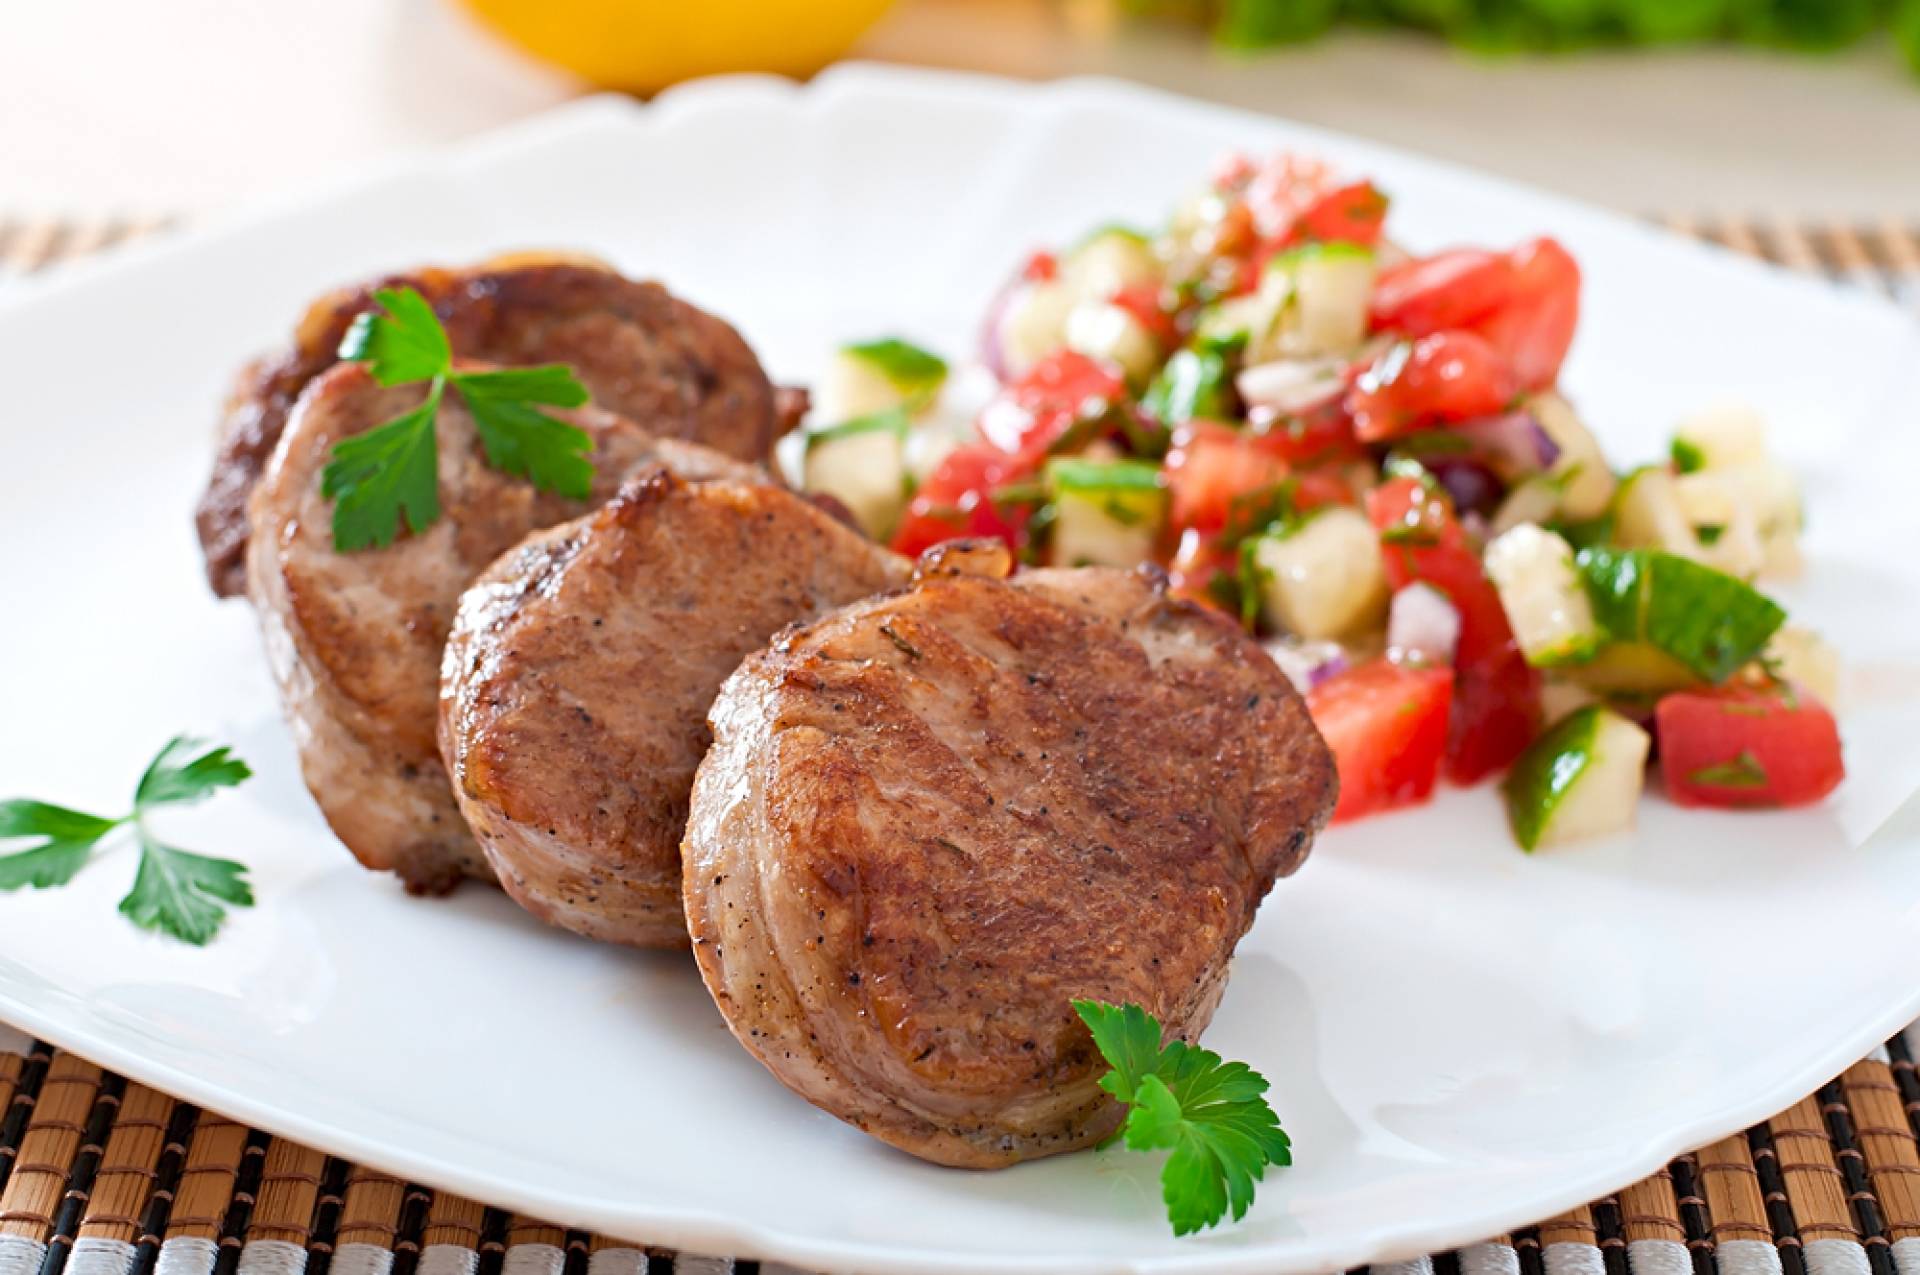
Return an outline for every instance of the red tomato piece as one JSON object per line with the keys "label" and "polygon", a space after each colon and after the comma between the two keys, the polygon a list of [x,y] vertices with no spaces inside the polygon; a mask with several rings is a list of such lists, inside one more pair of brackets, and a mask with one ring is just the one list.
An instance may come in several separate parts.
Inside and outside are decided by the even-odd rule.
{"label": "red tomato piece", "polygon": [[1380,239],[1389,201],[1370,181],[1360,181],[1327,192],[1306,206],[1295,221],[1290,238],[1294,240],[1308,239],[1332,242],[1348,242],[1372,248]]}
{"label": "red tomato piece", "polygon": [[1159,287],[1152,285],[1141,285],[1116,291],[1109,299],[1111,303],[1126,310],[1152,334],[1163,350],[1178,346],[1180,339],[1179,330],[1172,315],[1161,307]]}
{"label": "red tomato piece", "polygon": [[1578,322],[1581,276],[1577,263],[1556,240],[1541,237],[1504,254],[1475,249],[1454,250],[1387,268],[1377,278],[1371,310],[1373,328],[1417,337],[1445,331],[1469,331],[1482,337],[1504,357],[1520,389],[1542,389],[1553,383],[1570,346]]}
{"label": "red tomato piece", "polygon": [[1178,546],[1168,566],[1170,592],[1174,595],[1217,610],[1227,610],[1227,599],[1216,590],[1215,581],[1222,576],[1232,577],[1237,567],[1237,556],[1233,550],[1226,548],[1218,537],[1190,528],[1181,534]]}
{"label": "red tomato piece", "polygon": [[1162,472],[1170,492],[1169,521],[1177,529],[1193,528],[1210,534],[1219,532],[1226,524],[1235,500],[1275,486],[1287,478],[1290,471],[1285,461],[1259,445],[1257,436],[1208,421],[1191,421],[1177,429]]}
{"label": "red tomato piece", "polygon": [[1661,698],[1655,710],[1662,773],[1669,795],[1680,805],[1719,807],[1787,807],[1811,804],[1825,797],[1844,779],[1845,770],[1837,724],[1829,710],[1803,692],[1774,688],[1727,687],[1710,690],[1676,692]]}
{"label": "red tomato piece", "polygon": [[1249,428],[1261,448],[1278,456],[1292,466],[1333,465],[1366,458],[1367,452],[1354,436],[1353,423],[1340,397],[1330,404],[1301,416],[1279,417],[1257,410],[1249,416]]}
{"label": "red tomato piece", "polygon": [[1513,269],[1512,293],[1504,305],[1471,326],[1505,356],[1522,389],[1537,390],[1553,385],[1572,342],[1579,317],[1581,276],[1577,263],[1567,251],[1551,238],[1541,238],[1520,246],[1510,256]]}
{"label": "red tomato piece", "polygon": [[1479,249],[1457,249],[1383,268],[1376,279],[1371,307],[1372,328],[1419,337],[1443,330],[1469,327],[1504,305],[1512,295],[1515,269],[1507,255]]}
{"label": "red tomato piece", "polygon": [[1369,442],[1383,441],[1426,426],[1457,423],[1499,413],[1511,405],[1519,388],[1503,356],[1485,339],[1468,331],[1444,331],[1392,347],[1357,378],[1345,401],[1357,438]]}
{"label": "red tomato piece", "polygon": [[1054,280],[1058,274],[1058,259],[1053,253],[1042,250],[1032,253],[1024,264],[1019,277],[1031,282],[1042,282]]}
{"label": "red tomato piece", "polygon": [[1402,666],[1381,657],[1343,672],[1316,686],[1307,696],[1309,712],[1334,755],[1340,783],[1339,798],[1332,819],[1339,822],[1427,800],[1432,793],[1447,742],[1454,674],[1446,668]]}
{"label": "red tomato piece", "polygon": [[987,443],[1018,460],[1020,473],[1036,469],[1056,443],[1079,423],[1100,418],[1126,397],[1125,376],[1116,368],[1070,350],[1060,350],[1037,363],[1021,379],[1004,387],[982,411],[976,427]]}
{"label": "red tomato piece", "polygon": [[1447,751],[1448,776],[1457,783],[1472,784],[1509,766],[1537,734],[1540,715],[1540,678],[1521,653],[1497,593],[1443,494],[1416,479],[1395,477],[1368,494],[1369,518],[1382,532],[1384,566],[1391,586],[1396,590],[1416,580],[1426,582],[1446,594],[1461,616],[1461,634],[1456,652],[1454,697]]}
{"label": "red tomato piece", "polygon": [[936,544],[961,537],[998,537],[1016,551],[1021,547],[1031,508],[997,505],[991,495],[997,487],[1020,476],[1017,460],[986,444],[968,444],[954,450],[943,460],[911,500],[893,539],[892,548],[911,557]]}

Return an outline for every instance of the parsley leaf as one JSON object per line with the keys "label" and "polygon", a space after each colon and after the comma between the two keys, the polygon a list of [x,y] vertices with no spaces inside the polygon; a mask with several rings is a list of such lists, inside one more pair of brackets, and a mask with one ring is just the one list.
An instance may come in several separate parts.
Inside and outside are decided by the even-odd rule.
{"label": "parsley leaf", "polygon": [[237,786],[252,776],[252,770],[225,747],[218,747],[199,752],[206,745],[189,737],[179,736],[169,741],[152,761],[136,787],[135,806],[141,810],[161,804],[188,804],[202,801],[221,788]]}
{"label": "parsley leaf", "polygon": [[66,884],[85,866],[99,842],[115,829],[132,824],[141,855],[133,887],[118,909],[137,925],[201,946],[213,937],[225,916],[221,903],[247,907],[254,901],[241,864],[191,853],[159,843],[145,824],[146,813],[158,807],[195,803],[251,777],[251,769],[226,747],[211,747],[185,736],[169,740],[139,778],[132,811],[113,819],[25,798],[0,802],[0,840],[40,837],[39,843],[0,858],[0,889],[49,888]]}
{"label": "parsley leaf", "polygon": [[589,496],[595,468],[585,456],[593,449],[592,439],[585,431],[538,411],[534,404],[576,408],[587,401],[586,390],[563,365],[452,375],[452,382],[472,414],[489,465],[502,472],[531,479],[536,486],[581,501]]}
{"label": "parsley leaf", "polygon": [[436,378],[449,370],[452,355],[447,335],[431,307],[417,290],[410,288],[377,290],[373,297],[379,309],[365,311],[355,317],[337,352],[342,360],[366,362],[376,381],[386,387]]}
{"label": "parsley leaf", "polygon": [[84,866],[95,844],[124,820],[111,819],[33,800],[0,801],[0,840],[39,837],[39,843],[0,858],[0,891],[27,887],[42,889],[65,884]]}
{"label": "parsley leaf", "polygon": [[245,878],[246,868],[239,863],[194,854],[162,844],[142,827],[139,833],[141,856],[132,890],[119,902],[118,911],[139,927],[168,934],[194,945],[203,945],[216,935],[225,914],[221,902],[248,907],[255,901]]}
{"label": "parsley leaf", "polygon": [[321,493],[336,502],[332,522],[335,549],[342,552],[389,545],[395,539],[402,516],[413,533],[422,532],[440,516],[437,488],[437,441],[433,425],[442,391],[437,381],[426,400],[414,409],[371,430],[341,440],[332,447],[332,459],[322,472]]}
{"label": "parsley leaf", "polygon": [[1244,1217],[1267,1166],[1291,1163],[1290,1142],[1264,1095],[1269,1083],[1244,1063],[1223,1061],[1218,1054],[1178,1040],[1161,1047],[1161,1025],[1138,1004],[1119,1006],[1081,999],[1072,1003],[1111,1068],[1098,1084],[1130,1108],[1119,1135],[1131,1150],[1169,1150],[1161,1175],[1164,1200],[1175,1235],[1187,1235],[1217,1224],[1230,1212],[1235,1222]]}
{"label": "parsley leaf", "polygon": [[430,305],[415,289],[381,289],[374,294],[376,307],[357,316],[338,349],[341,359],[364,362],[382,387],[427,381],[428,391],[420,405],[370,430],[336,442],[321,478],[322,494],[335,502],[332,526],[336,551],[389,546],[404,527],[417,535],[439,518],[436,416],[449,385],[469,410],[489,466],[570,498],[585,499],[595,470],[587,457],[593,442],[585,432],[538,410],[540,406],[577,407],[588,401],[588,392],[568,368],[558,364],[480,372],[455,372],[450,341]]}
{"label": "parsley leaf", "polygon": [[1744,789],[1756,789],[1764,787],[1768,782],[1767,772],[1756,756],[1749,750],[1743,750],[1732,760],[1702,767],[1687,775],[1688,782],[1699,786]]}

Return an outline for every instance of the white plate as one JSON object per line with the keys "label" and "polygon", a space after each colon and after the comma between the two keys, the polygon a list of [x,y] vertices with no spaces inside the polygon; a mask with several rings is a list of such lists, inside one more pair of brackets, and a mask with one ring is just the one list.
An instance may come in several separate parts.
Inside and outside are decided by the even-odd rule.
{"label": "white plate", "polygon": [[[1309,1271],[1467,1243],[1587,1199],[1799,1098],[1920,1011],[1920,749],[1919,331],[1891,309],[1695,247],[1596,211],[1352,140],[1097,81],[1043,87],[855,68],[806,88],[742,79],[677,90],[650,108],[592,101],[347,192],[70,271],[0,309],[6,395],[0,501],[6,620],[0,631],[0,789],[113,809],[155,744],[184,728],[232,742],[261,772],[248,787],[168,821],[181,843],[250,861],[260,902],[203,952],[138,934],[112,913],[133,866],[123,853],[59,892],[0,897],[0,1015],[138,1078],[323,1148],[558,1221],[699,1251],[771,1256],[833,1271]],[[234,364],[284,334],[305,298],[330,285],[421,260],[458,261],[521,244],[579,245],[673,286],[738,321],[780,375],[803,378],[835,340],[894,331],[962,351],[990,290],[1024,251],[1115,217],[1150,220],[1228,148],[1308,147],[1376,178],[1398,198],[1397,231],[1417,247],[1557,233],[1585,264],[1589,306],[1567,382],[1618,461],[1653,456],[1676,413],[1729,394],[1764,405],[1807,483],[1813,569],[1789,601],[1842,646],[1858,676],[1844,723],[1853,775],[1836,799],[1812,812],[1744,817],[1685,812],[1648,799],[1637,837],[1526,858],[1512,848],[1490,790],[1448,793],[1433,808],[1334,832],[1261,912],[1208,1043],[1267,1071],[1299,1162],[1270,1180],[1246,1223],[1182,1242],[1167,1234],[1148,1157],[1084,1154],[985,1175],[942,1170],[893,1153],[790,1096],[730,1041],[686,958],[625,954],[544,929],[484,889],[423,903],[356,869],[329,836],[300,785],[246,609],[207,597],[189,525],[215,403]]]}

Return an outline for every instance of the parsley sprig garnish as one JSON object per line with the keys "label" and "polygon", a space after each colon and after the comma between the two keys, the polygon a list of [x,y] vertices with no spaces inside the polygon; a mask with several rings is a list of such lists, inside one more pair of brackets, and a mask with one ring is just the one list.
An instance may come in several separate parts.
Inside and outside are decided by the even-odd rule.
{"label": "parsley sprig garnish", "polygon": [[156,808],[198,803],[222,788],[236,786],[251,776],[251,769],[224,747],[211,747],[188,737],[175,737],[158,752],[138,782],[131,812],[110,818],[31,799],[0,801],[0,840],[38,838],[37,843],[0,858],[0,890],[51,888],[67,884],[77,875],[110,832],[130,826],[141,854],[132,889],[119,903],[119,911],[137,925],[200,946],[214,937],[226,915],[224,905],[251,906],[254,900],[241,863],[195,854],[163,843],[149,828],[146,817]]}
{"label": "parsley sprig garnish", "polygon": [[587,456],[594,444],[586,432],[540,411],[540,407],[577,407],[588,401],[588,392],[567,366],[557,364],[482,372],[456,372],[447,335],[428,302],[413,288],[376,290],[376,307],[357,316],[338,349],[341,359],[366,363],[378,384],[387,387],[426,381],[427,397],[416,407],[372,429],[335,443],[321,479],[322,494],[335,501],[332,525],[335,549],[342,552],[392,543],[403,522],[416,535],[439,518],[436,419],[443,398],[450,389],[471,413],[489,466],[532,481],[536,487],[576,499],[588,497],[595,469]]}
{"label": "parsley sprig garnish", "polygon": [[1072,1003],[1111,1069],[1098,1084],[1130,1108],[1117,1136],[1132,1150],[1170,1150],[1161,1174],[1163,1197],[1174,1233],[1182,1236],[1216,1225],[1230,1211],[1235,1222],[1245,1216],[1266,1166],[1291,1164],[1290,1143],[1264,1096],[1268,1082],[1244,1063],[1223,1061],[1217,1053],[1177,1040],[1162,1047],[1162,1026],[1138,1004],[1119,1006],[1078,999]]}

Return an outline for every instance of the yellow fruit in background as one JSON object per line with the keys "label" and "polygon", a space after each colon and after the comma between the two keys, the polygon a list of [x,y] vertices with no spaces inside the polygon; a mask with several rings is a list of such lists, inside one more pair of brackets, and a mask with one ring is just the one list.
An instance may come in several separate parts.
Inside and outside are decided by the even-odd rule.
{"label": "yellow fruit in background", "polygon": [[569,70],[597,86],[647,92],[695,76],[731,72],[767,72],[800,76],[812,73],[847,51],[893,0],[463,0],[467,7],[493,30],[531,55]]}

